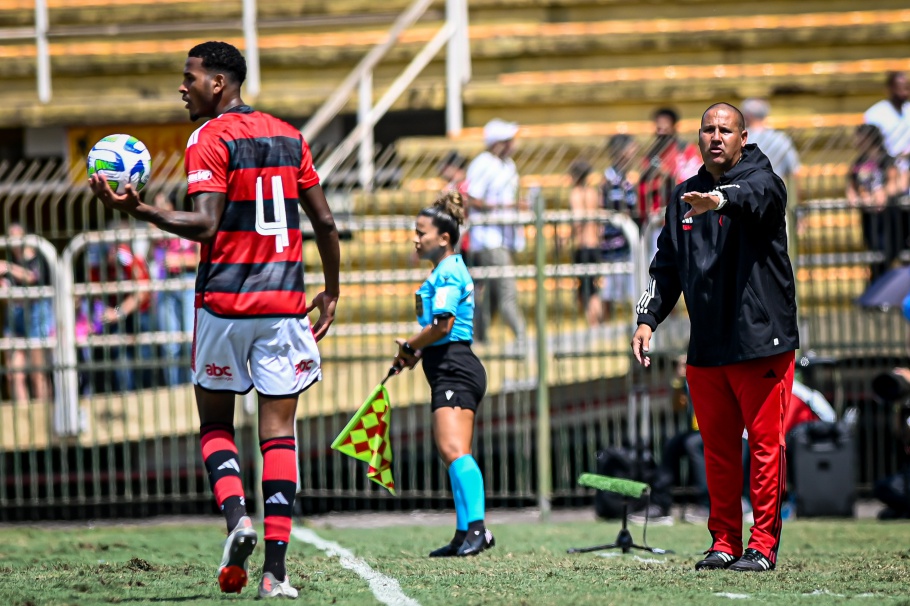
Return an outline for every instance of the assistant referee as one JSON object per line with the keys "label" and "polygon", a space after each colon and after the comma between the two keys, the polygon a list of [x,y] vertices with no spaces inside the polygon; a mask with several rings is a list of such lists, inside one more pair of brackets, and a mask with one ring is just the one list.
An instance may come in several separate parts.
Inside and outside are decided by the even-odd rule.
{"label": "assistant referee", "polygon": [[485,499],[482,474],[472,454],[475,413],[487,387],[485,368],[472,350],[474,307],[474,284],[461,255],[454,252],[464,220],[464,206],[461,194],[451,190],[417,215],[414,242],[419,257],[432,263],[433,271],[416,293],[416,314],[422,330],[408,339],[396,339],[399,347],[394,366],[412,368],[421,358],[426,377],[431,389],[431,405],[433,413],[433,432],[437,448],[450,476],[456,511],[456,531],[450,543],[430,553],[430,557],[473,556],[495,544],[492,534],[484,526]]}
{"label": "assistant referee", "polygon": [[[631,344],[636,359],[646,367],[651,334],[684,295],[691,324],[686,376],[704,444],[710,505],[708,527],[713,540],[706,557],[695,565],[698,570],[727,568],[739,571],[768,571],[776,568],[782,523],[780,506],[786,480],[783,423],[792,388],[795,350],[799,347],[794,278],[787,250],[785,212],[787,195],[783,181],[772,171],[770,162],[757,146],[749,144],[742,113],[730,104],[717,103],[703,114],[698,141],[704,164],[696,175],[676,187],[666,210],[666,220],[658,240],[658,249],[650,267],[650,281],[637,306],[639,324]],[[746,427],[751,454],[750,482],[755,521],[747,549],[743,552],[741,492],[742,481],[741,436]]]}

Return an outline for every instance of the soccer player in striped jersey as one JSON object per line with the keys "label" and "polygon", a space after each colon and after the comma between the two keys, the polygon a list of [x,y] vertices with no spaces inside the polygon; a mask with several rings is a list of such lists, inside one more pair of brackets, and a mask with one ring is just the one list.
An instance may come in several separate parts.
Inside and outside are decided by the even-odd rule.
{"label": "soccer player in striped jersey", "polygon": [[[91,189],[107,207],[120,210],[179,236],[202,243],[196,286],[196,322],[193,351],[193,378],[200,421],[202,453],[216,500],[226,519],[228,533],[218,577],[222,592],[239,592],[247,584],[248,559],[259,539],[246,510],[233,422],[235,396],[256,388],[259,396],[259,437],[263,460],[263,478],[265,558],[258,596],[297,598],[297,591],[289,584],[285,563],[298,475],[294,426],[298,396],[322,377],[317,341],[326,335],[333,320],[339,292],[339,249],[337,229],[314,169],[309,148],[297,129],[273,116],[256,111],[241,100],[240,88],[246,74],[245,60],[236,48],[224,42],[207,42],[190,49],[179,90],[192,119],[209,118],[188,140],[185,163],[189,193],[195,210],[188,212],[164,210],[143,203],[131,187],[122,196],[112,192],[104,179],[90,178]],[[306,306],[298,203],[302,207],[314,229],[325,278],[325,288]],[[312,328],[306,314],[316,308],[320,314]]]}
{"label": "soccer player in striped jersey", "polygon": [[474,284],[461,256],[453,251],[459,239],[459,228],[464,222],[463,194],[453,191],[443,195],[432,205],[419,213],[416,223],[414,243],[419,257],[432,263],[433,271],[416,293],[416,315],[422,331],[406,339],[397,339],[399,349],[393,365],[398,368],[413,368],[420,359],[431,390],[431,408],[433,412],[433,433],[437,448],[450,476],[456,511],[456,533],[448,544],[430,553],[430,557],[472,556],[495,545],[493,536],[484,526],[485,497],[481,471],[471,452],[476,410],[485,393],[487,384],[486,371],[472,350],[474,309]]}

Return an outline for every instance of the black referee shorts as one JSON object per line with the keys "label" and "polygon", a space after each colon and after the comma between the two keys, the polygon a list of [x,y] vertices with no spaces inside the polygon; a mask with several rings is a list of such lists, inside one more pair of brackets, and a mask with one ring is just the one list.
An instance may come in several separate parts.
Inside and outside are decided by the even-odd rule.
{"label": "black referee shorts", "polygon": [[486,391],[487,385],[487,376],[483,365],[471,349],[469,343],[461,341],[424,348],[422,356],[423,369],[431,389],[431,410],[447,407],[459,407],[476,411]]}

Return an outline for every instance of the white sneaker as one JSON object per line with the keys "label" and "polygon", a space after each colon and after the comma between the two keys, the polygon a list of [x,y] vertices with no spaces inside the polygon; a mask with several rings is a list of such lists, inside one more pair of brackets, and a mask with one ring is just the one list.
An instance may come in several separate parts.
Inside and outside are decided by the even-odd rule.
{"label": "white sneaker", "polygon": [[228,536],[224,545],[223,556],[219,569],[218,583],[223,593],[239,593],[248,584],[248,559],[255,547],[258,540],[257,532],[253,527],[251,520],[248,516],[242,516],[234,530]]}
{"label": "white sneaker", "polygon": [[283,581],[279,583],[275,576],[269,572],[265,572],[259,585],[258,594],[261,599],[282,597],[290,599],[298,599],[298,591],[290,585],[287,575]]}

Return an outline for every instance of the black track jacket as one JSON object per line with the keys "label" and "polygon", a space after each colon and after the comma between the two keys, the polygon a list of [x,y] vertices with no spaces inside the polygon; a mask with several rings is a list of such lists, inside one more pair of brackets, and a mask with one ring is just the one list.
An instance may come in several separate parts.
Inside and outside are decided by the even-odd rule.
{"label": "black track jacket", "polygon": [[[694,366],[719,366],[764,357],[797,349],[799,345],[794,278],[788,254],[785,218],[786,190],[783,182],[772,170],[768,159],[753,143],[743,147],[742,160],[716,183],[703,165],[696,175],[676,187],[666,209],[665,224],[658,238],[658,250],[650,266],[650,280],[637,305],[638,324],[646,324],[653,329],[668,316],[682,292],[690,315],[691,330],[687,362]],[[680,199],[688,191],[707,192],[721,189],[729,201],[721,209],[682,219],[691,206]]]}

